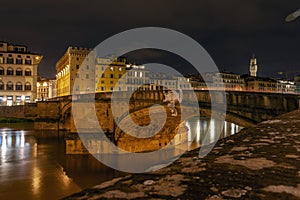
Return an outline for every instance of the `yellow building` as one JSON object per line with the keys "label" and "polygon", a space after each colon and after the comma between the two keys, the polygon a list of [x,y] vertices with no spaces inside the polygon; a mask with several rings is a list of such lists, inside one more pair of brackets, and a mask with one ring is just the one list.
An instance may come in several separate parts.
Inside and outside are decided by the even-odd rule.
{"label": "yellow building", "polygon": [[0,105],[7,106],[17,105],[21,105],[27,102],[33,102],[36,100],[37,86],[37,76],[38,66],[42,59],[42,55],[34,53],[29,52],[26,46],[20,45],[16,45],[10,44],[6,42],[0,42]]}
{"label": "yellow building", "polygon": [[276,80],[270,78],[266,78],[249,76],[247,77],[245,77],[245,88],[247,91],[262,92],[277,92],[278,90],[278,85]]}
{"label": "yellow building", "polygon": [[[65,53],[56,64],[56,69],[57,91],[57,97],[70,95],[74,93],[94,92],[94,80],[93,78],[95,73],[93,69],[94,65],[93,61],[90,61],[92,65],[83,65],[84,60],[85,63],[90,62],[85,59],[93,49],[85,48],[73,47],[69,47]],[[74,85],[76,79],[80,81],[76,81],[77,85]]]}
{"label": "yellow building", "polygon": [[[121,57],[116,59],[112,58],[97,58],[96,70],[95,83],[96,92],[109,92],[113,91],[115,86],[118,82],[121,77],[126,73],[126,59]],[[120,91],[122,90],[121,86],[115,90]],[[121,85],[124,85],[125,83],[120,82]]]}

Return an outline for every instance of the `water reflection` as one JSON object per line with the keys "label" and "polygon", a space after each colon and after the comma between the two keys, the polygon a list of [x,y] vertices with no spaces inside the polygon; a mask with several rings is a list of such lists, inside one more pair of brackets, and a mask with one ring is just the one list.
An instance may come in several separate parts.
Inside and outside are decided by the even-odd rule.
{"label": "water reflection", "polygon": [[[207,134],[210,134],[207,136],[209,140],[205,142],[212,143],[220,139],[234,134],[240,131],[243,127],[237,125],[233,123],[228,122],[215,119],[208,120],[206,119],[192,118],[185,123],[189,130],[188,133],[189,142],[191,145],[189,150],[191,150],[199,147],[204,144],[204,140]],[[218,132],[217,127],[222,127],[222,122],[223,124],[223,131],[222,129],[220,136],[219,134],[219,130]],[[193,141],[193,137],[195,138]]]}
{"label": "water reflection", "polygon": [[4,128],[0,128],[0,199],[57,199],[69,195],[113,178],[124,174],[115,171],[103,165],[89,155],[70,156],[65,154],[65,147],[63,133],[57,134],[57,132],[42,132],[31,130],[20,130],[19,127]]}
{"label": "water reflection", "polygon": [[[43,132],[26,129],[24,125],[16,124],[9,128],[5,128],[0,125],[0,199],[57,199],[93,186],[116,177],[125,175],[124,174],[107,167],[99,162],[93,157],[89,155],[66,155],[64,133],[52,132]],[[217,120],[212,120],[211,123],[207,120],[193,118],[185,123],[189,129],[188,141],[193,144],[191,148],[199,147],[203,142],[203,138],[208,134],[210,142],[218,140],[216,126],[220,123],[224,123]],[[242,128],[232,123],[225,122],[221,138],[236,133]],[[196,134],[195,140],[193,140],[192,133]]]}

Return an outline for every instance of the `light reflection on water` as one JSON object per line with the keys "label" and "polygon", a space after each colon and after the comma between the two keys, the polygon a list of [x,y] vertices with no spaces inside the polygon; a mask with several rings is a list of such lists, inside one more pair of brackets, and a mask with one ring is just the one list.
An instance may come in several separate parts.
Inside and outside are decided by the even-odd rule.
{"label": "light reflection on water", "polygon": [[17,124],[13,124],[11,128],[0,128],[0,199],[57,199],[80,191],[85,188],[91,187],[102,182],[106,181],[123,174],[107,167],[101,164],[90,155],[77,155],[71,156],[65,154],[65,146],[62,132],[58,135],[56,131],[52,132],[40,132],[32,130],[21,130]]}
{"label": "light reflection on water", "polygon": [[[244,128],[233,123],[221,121],[216,119],[207,120],[207,119],[192,118],[186,122],[186,126],[188,127],[188,137],[189,141],[188,141],[191,145],[189,150],[191,150],[199,147],[203,145],[205,136],[209,133],[209,143],[211,143],[215,142],[221,138],[227,137],[234,134],[239,132],[239,131]],[[220,135],[217,129],[217,127],[221,127],[221,126],[223,122],[223,129]],[[193,135],[195,139],[193,141]]]}
{"label": "light reflection on water", "polygon": [[[90,155],[65,155],[64,133],[30,130],[31,125],[27,126],[20,124],[16,124],[10,125],[10,128],[4,127],[0,123],[0,199],[58,199],[82,190],[82,189],[91,187],[100,183],[125,174],[104,166]],[[192,119],[186,123],[189,129],[188,141],[193,143],[192,148],[198,147],[202,144],[204,136],[209,133],[210,141],[217,140],[216,131],[213,124],[220,123],[217,120],[210,123],[206,120]],[[230,135],[235,133],[241,129],[237,125],[225,122],[222,137]],[[192,141],[191,133],[196,133],[195,141]]]}

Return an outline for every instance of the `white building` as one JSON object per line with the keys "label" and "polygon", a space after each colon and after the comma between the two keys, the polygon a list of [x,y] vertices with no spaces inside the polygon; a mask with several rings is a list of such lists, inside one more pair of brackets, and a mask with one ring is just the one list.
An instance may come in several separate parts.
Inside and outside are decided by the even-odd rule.
{"label": "white building", "polygon": [[36,100],[37,92],[37,76],[38,66],[42,59],[42,55],[34,53],[29,52],[26,46],[20,45],[16,45],[10,44],[6,42],[0,42],[0,105],[4,106],[21,105],[27,102],[33,102]]}

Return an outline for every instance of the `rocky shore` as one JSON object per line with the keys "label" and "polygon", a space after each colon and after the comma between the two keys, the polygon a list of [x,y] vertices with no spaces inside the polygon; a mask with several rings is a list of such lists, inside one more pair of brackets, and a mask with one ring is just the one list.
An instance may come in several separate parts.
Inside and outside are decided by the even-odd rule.
{"label": "rocky shore", "polygon": [[157,199],[207,199],[211,200],[228,199],[300,199],[300,109],[293,112],[283,115],[272,120],[261,123],[256,126],[243,130],[237,134],[218,141],[213,150],[204,158],[199,159],[199,150],[188,152],[170,166],[152,173],[140,174],[135,174],[113,180],[83,191],[63,199]]}

